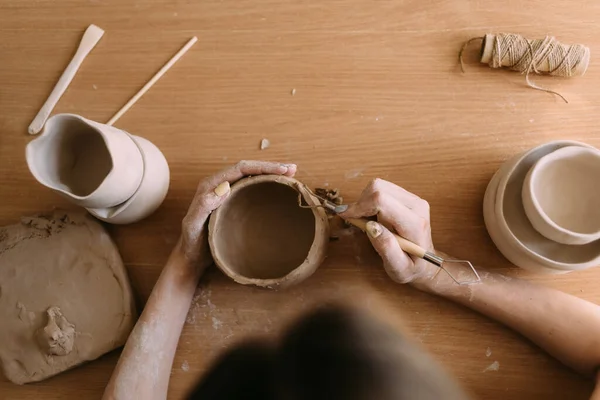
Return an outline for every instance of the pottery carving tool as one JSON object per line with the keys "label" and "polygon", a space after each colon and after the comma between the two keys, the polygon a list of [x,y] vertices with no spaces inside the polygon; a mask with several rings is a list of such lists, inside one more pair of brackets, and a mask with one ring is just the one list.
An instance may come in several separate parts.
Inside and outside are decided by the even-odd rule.
{"label": "pottery carving tool", "polygon": [[[470,261],[465,260],[445,259],[434,253],[426,250],[413,242],[406,239],[394,233],[394,235],[399,245],[403,251],[411,255],[422,259],[432,264],[445,271],[452,280],[459,285],[467,285],[480,282],[480,277],[476,270]],[[447,263],[459,264],[457,263],[465,264],[469,267],[477,279],[465,281],[458,281],[443,265]],[[366,219],[359,219],[349,218],[344,220],[366,233],[366,224],[370,221]]]}
{"label": "pottery carving tool", "polygon": [[33,135],[39,133],[43,127],[50,114],[67,88],[86,57],[95,46],[104,34],[104,30],[93,24],[86,29],[84,34],[77,50],[71,61],[56,84],[50,95],[28,128],[28,132]]}
{"label": "pottery carving tool", "polygon": [[[436,266],[445,272],[453,281],[459,285],[467,285],[480,282],[481,279],[478,273],[470,261],[464,260],[446,259],[421,247],[415,243],[404,238],[396,234],[393,234],[402,250],[411,255],[422,259]],[[459,281],[443,266],[448,263],[461,264],[466,264],[474,274],[475,279],[466,281]],[[348,205],[338,205],[310,191],[316,197],[322,202],[322,207],[335,214],[343,213],[348,209]],[[370,221],[366,219],[348,218],[345,221],[365,232],[366,232],[366,224]],[[300,207],[306,207],[300,203]]]}
{"label": "pottery carving tool", "polygon": [[112,125],[126,112],[160,79],[195,43],[199,39],[195,36],[194,36],[147,82],[108,122],[107,125]]}

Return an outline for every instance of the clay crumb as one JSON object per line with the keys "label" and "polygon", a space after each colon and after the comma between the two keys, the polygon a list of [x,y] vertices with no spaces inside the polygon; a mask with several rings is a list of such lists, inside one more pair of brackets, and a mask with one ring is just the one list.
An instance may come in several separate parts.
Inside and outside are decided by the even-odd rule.
{"label": "clay crumb", "polygon": [[181,368],[184,372],[188,372],[190,368],[189,365],[188,361],[186,360],[184,360],[181,366]]}
{"label": "clay crumb", "polygon": [[290,93],[291,93],[292,96],[295,96],[296,92],[296,90],[297,89],[293,88]]}
{"label": "clay crumb", "polygon": [[490,347],[487,347],[486,351],[485,353],[486,357],[490,357],[492,355],[492,351]]}
{"label": "clay crumb", "polygon": [[484,369],[482,372],[494,372],[498,371],[500,367],[500,363],[498,361],[494,361],[494,362]]}
{"label": "clay crumb", "polygon": [[94,83],[92,86],[94,90],[97,90],[97,87]]}
{"label": "clay crumb", "polygon": [[260,150],[264,150],[268,148],[270,145],[270,141],[268,139],[264,138],[263,138],[260,143]]}
{"label": "clay crumb", "polygon": [[212,326],[214,330],[219,330],[222,326],[222,321],[217,318],[213,316],[212,319]]}

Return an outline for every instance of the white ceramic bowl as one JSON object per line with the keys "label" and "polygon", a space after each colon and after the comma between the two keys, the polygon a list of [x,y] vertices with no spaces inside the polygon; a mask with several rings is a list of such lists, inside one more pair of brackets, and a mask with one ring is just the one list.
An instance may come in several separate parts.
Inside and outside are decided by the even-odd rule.
{"label": "white ceramic bowl", "polygon": [[141,183],[137,191],[125,202],[114,207],[106,208],[86,209],[94,216],[103,221],[114,224],[127,224],[136,222],[148,216],[156,210],[162,203],[168,191],[170,180],[170,173],[168,164],[162,152],[152,143],[146,139],[137,136],[131,135],[132,139],[136,142],[141,152],[144,162],[144,171]]}
{"label": "white ceramic bowl", "polygon": [[523,205],[528,218],[536,230],[545,237],[559,243],[574,245],[584,245],[600,239],[600,187],[598,183],[600,176],[600,152],[596,149],[578,146],[568,146],[557,150],[539,159],[527,175],[522,192]]}
{"label": "white ceramic bowl", "polygon": [[524,269],[539,273],[554,274],[569,272],[546,267],[541,265],[525,251],[507,236],[503,234],[499,227],[495,209],[496,209],[496,197],[500,180],[518,159],[519,155],[504,163],[500,169],[495,173],[487,187],[484,197],[483,208],[484,221],[489,234],[492,240],[498,249],[511,263]]}
{"label": "white ceramic bowl", "polygon": [[[591,147],[582,143],[570,141],[557,141],[542,145],[513,158],[502,166],[495,177],[489,184],[484,201],[484,216],[487,228],[493,241],[507,259],[520,267],[538,272],[557,273],[584,269],[595,266],[600,265],[600,241],[581,246],[564,245],[550,240],[538,233],[533,227],[525,214],[521,198],[523,183],[527,174],[533,165],[542,157],[560,148],[568,146],[574,146]],[[495,199],[493,194],[495,189]]]}

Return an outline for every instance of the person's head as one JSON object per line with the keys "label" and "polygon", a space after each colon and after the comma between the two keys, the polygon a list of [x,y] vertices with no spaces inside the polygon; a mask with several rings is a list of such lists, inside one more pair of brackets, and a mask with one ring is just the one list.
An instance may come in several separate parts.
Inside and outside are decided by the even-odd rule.
{"label": "person's head", "polygon": [[410,341],[387,325],[362,312],[337,306],[327,306],[316,310],[302,318],[285,333],[279,343],[254,341],[239,345],[222,356],[192,392],[188,399],[211,400],[215,399],[316,400],[364,400],[368,399],[387,400],[443,400],[468,399],[457,386],[433,361]]}

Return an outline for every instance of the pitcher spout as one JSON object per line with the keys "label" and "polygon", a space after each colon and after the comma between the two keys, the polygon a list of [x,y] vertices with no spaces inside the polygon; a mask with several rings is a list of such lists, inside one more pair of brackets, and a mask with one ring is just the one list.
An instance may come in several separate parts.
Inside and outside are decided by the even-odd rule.
{"label": "pitcher spout", "polygon": [[143,160],[137,147],[129,135],[124,131],[88,120],[80,116],[71,114],[58,114],[49,119],[42,134],[26,146],[26,160],[31,173],[41,184],[54,190],[77,204],[87,207],[110,207],[127,200],[139,186],[143,173]]}

